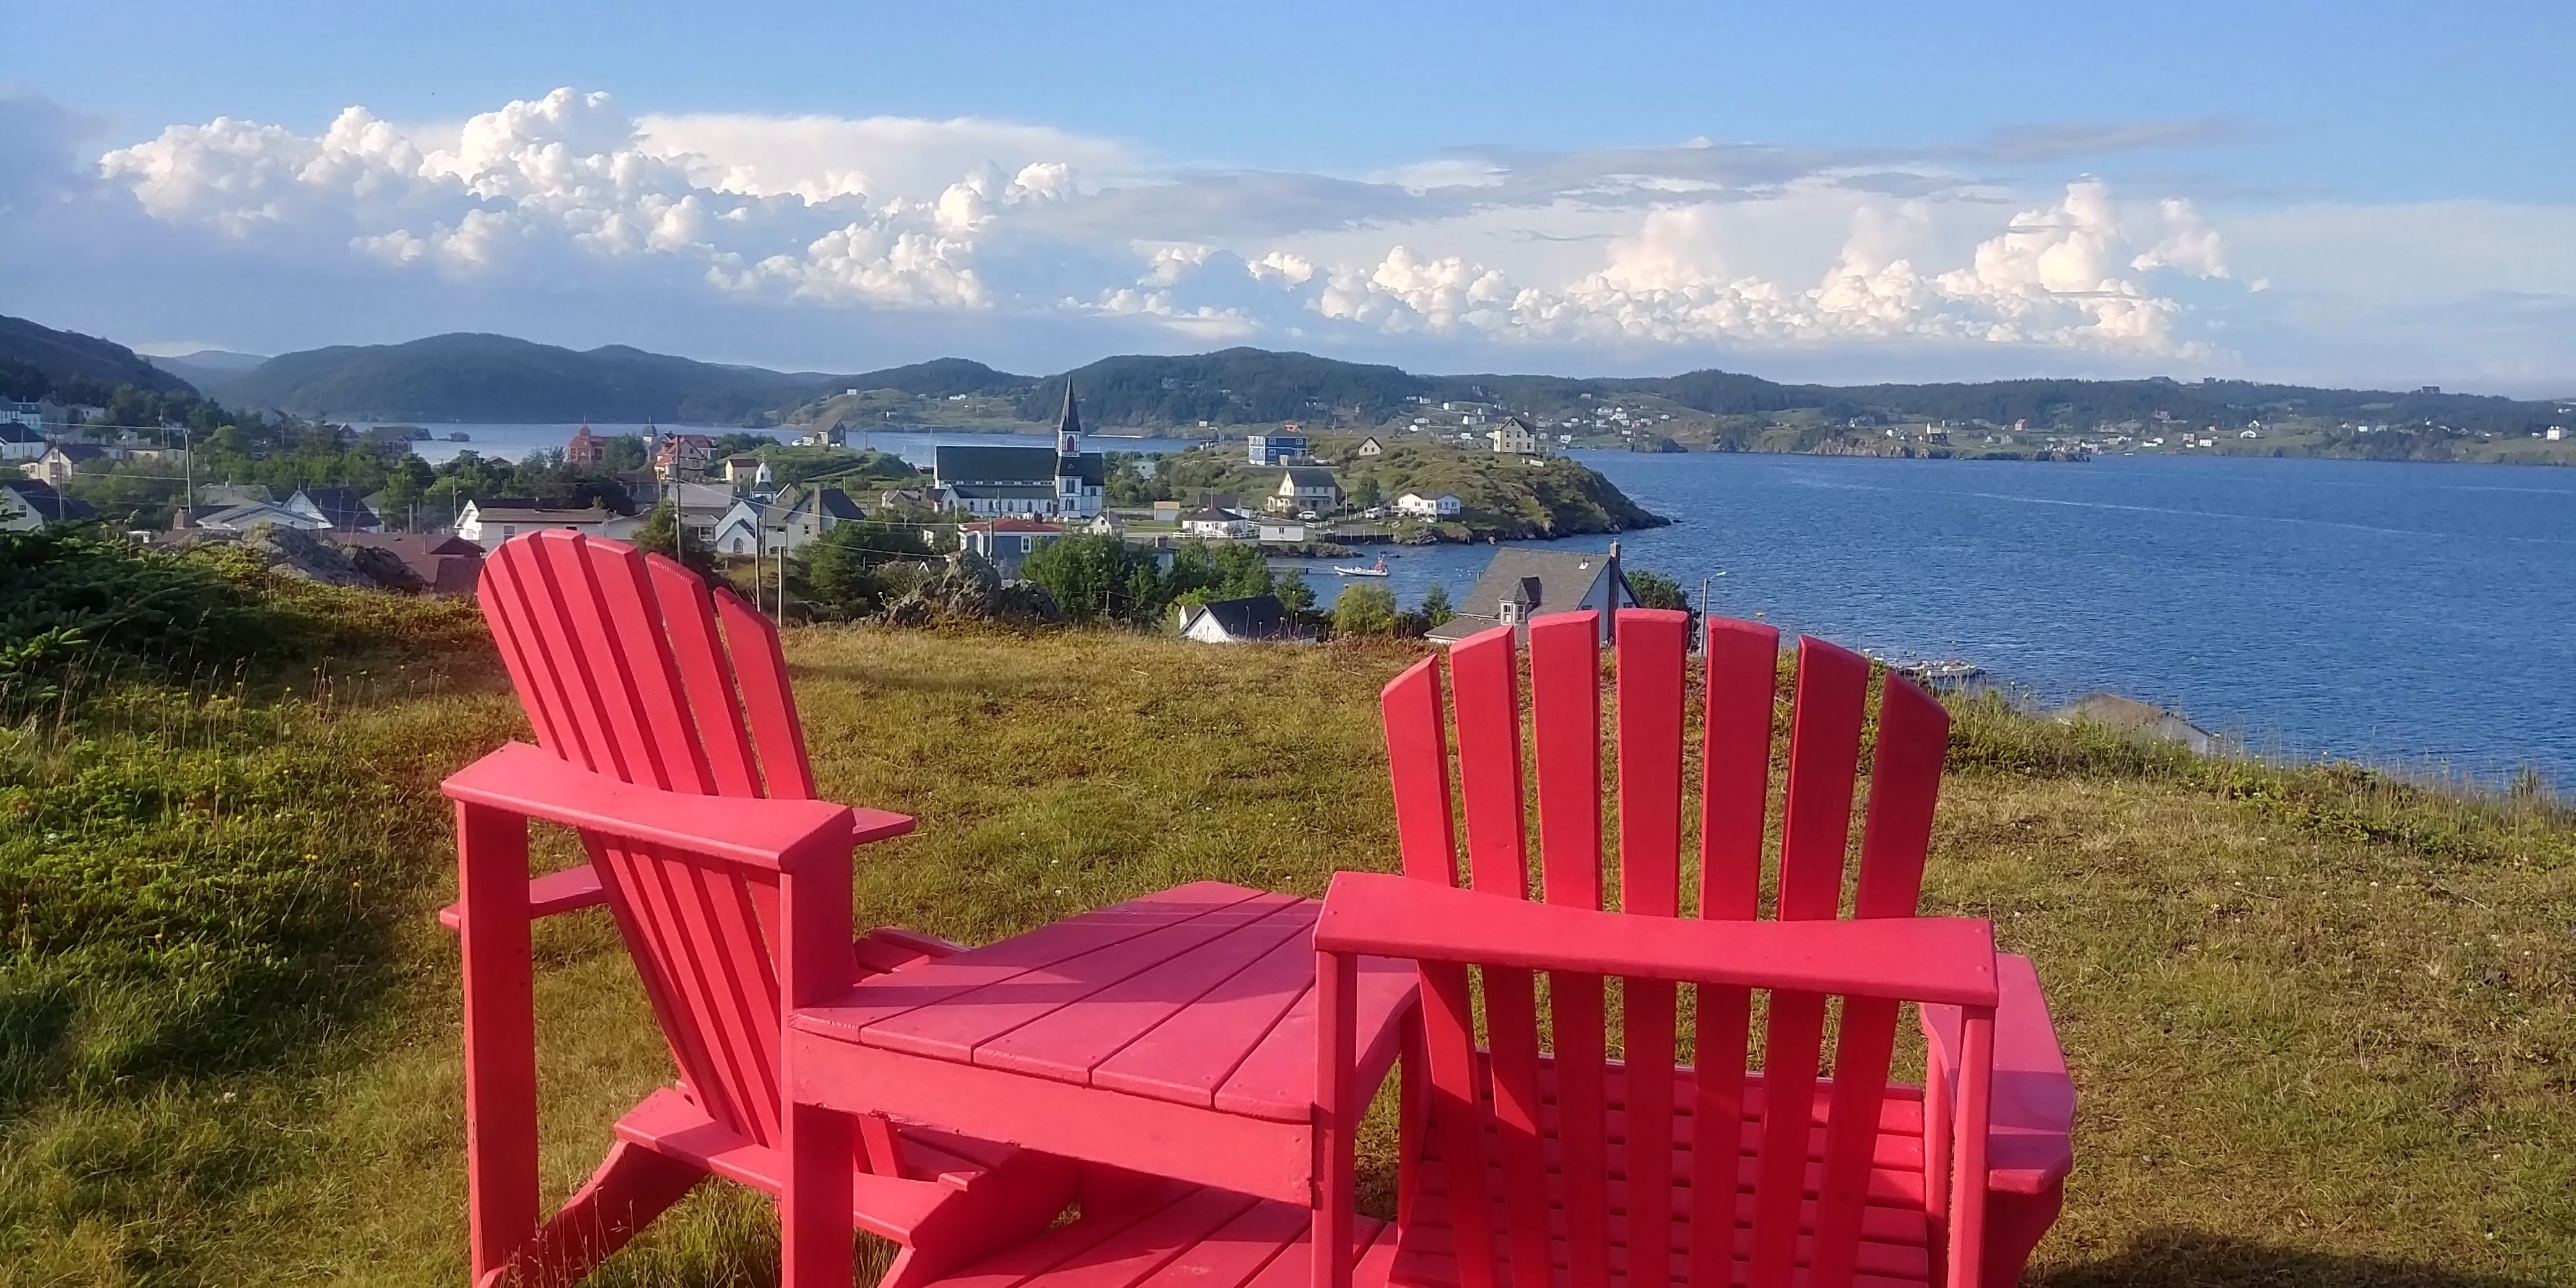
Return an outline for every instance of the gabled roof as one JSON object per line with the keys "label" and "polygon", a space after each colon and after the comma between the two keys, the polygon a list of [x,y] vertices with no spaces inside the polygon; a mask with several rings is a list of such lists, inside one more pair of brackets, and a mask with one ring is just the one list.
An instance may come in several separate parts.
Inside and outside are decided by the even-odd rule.
{"label": "gabled roof", "polygon": [[1564,552],[1506,548],[1499,550],[1457,609],[1459,616],[1429,632],[1429,638],[1444,642],[1459,640],[1500,623],[1501,605],[1507,600],[1520,605],[1520,619],[1525,622],[1530,615],[1577,610],[1606,574],[1620,577],[1612,598],[1612,608],[1634,605],[1634,598],[1613,556],[1604,552]]}
{"label": "gabled roof", "polygon": [[51,452],[60,454],[67,459],[74,462],[81,462],[106,458],[108,454],[106,449],[100,445],[87,443],[56,443],[52,445]]}
{"label": "gabled roof", "polygon": [[302,501],[335,529],[353,530],[381,524],[381,519],[365,502],[356,489],[345,487],[314,487],[299,489],[288,501],[289,508],[299,508],[295,502]]}
{"label": "gabled roof", "polygon": [[32,479],[0,479],[0,490],[14,494],[27,509],[48,522],[67,522],[84,520],[95,517],[96,510],[85,502],[65,496],[48,483]]}
{"label": "gabled roof", "polygon": [[827,487],[813,490],[798,498],[796,508],[801,511],[810,511],[841,521],[859,521],[866,517],[862,508],[843,489]]}
{"label": "gabled roof", "polygon": [[1195,522],[1233,523],[1246,521],[1243,516],[1231,511],[1214,508],[1203,508],[1180,515],[1180,522],[1185,523]]}
{"label": "gabled roof", "polygon": [[934,448],[934,475],[939,484],[1019,484],[1052,486],[1057,470],[1057,454],[1052,447],[1020,446],[941,445]]}
{"label": "gabled roof", "polygon": [[0,421],[0,442],[15,443],[40,443],[46,441],[42,431],[15,420]]}
{"label": "gabled roof", "polygon": [[1266,594],[1252,597],[1210,601],[1202,605],[1195,613],[1185,616],[1182,627],[1185,631],[1196,624],[1201,615],[1213,619],[1226,635],[1238,639],[1285,639],[1294,636],[1294,629],[1283,602],[1276,595]]}
{"label": "gabled roof", "polygon": [[1325,468],[1309,466],[1286,466],[1286,479],[1297,489],[1327,489],[1338,491],[1338,483],[1331,471]]}

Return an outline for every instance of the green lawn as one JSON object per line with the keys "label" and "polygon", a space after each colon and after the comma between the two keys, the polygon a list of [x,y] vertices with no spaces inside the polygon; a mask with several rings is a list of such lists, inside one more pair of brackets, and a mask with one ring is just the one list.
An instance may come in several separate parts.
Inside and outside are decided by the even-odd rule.
{"label": "green lawn", "polygon": [[[2566,816],[2540,804],[2427,798],[2346,772],[2222,766],[1977,709],[1962,712],[1926,895],[1932,910],[1994,917],[2003,942],[2038,959],[2084,1102],[2068,1211],[2032,1268],[2044,1284],[2531,1285],[2576,1281],[2576,841]],[[437,778],[519,727],[488,660],[467,650],[217,702],[161,693],[95,704],[72,730],[0,733],[0,1229],[0,1284],[458,1282],[464,1270],[454,946],[427,916],[453,889]],[[1316,894],[1336,866],[1391,868],[1394,854],[1373,694],[1416,651],[1404,646],[1209,649],[1129,635],[957,636],[816,627],[789,635],[800,698],[826,795],[917,814],[921,833],[862,853],[859,915],[980,942],[1184,880],[1211,877]],[[597,1160],[613,1117],[672,1071],[606,918],[586,912],[542,928],[540,994],[548,1179],[559,1197]],[[770,1281],[776,1240],[763,1203],[712,1184],[611,1265],[600,1282],[700,1285]]]}

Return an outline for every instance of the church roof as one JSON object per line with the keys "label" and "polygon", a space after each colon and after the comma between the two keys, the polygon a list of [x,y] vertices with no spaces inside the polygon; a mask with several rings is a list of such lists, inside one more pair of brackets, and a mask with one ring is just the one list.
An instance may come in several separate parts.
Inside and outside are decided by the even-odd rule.
{"label": "church roof", "polygon": [[1068,377],[1063,406],[1057,432],[1078,434],[1082,432],[1078,409],[1070,377]]}

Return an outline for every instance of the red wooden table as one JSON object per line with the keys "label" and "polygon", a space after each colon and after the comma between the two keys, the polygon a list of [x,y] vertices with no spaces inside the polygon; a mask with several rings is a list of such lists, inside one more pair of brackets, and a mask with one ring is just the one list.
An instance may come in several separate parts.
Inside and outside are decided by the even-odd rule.
{"label": "red wooden table", "polygon": [[[1307,1206],[1313,1197],[1317,1057],[1312,932],[1320,902],[1204,881],[1075,917],[1009,940],[861,982],[836,999],[793,1011],[788,1026],[790,1097],[797,1103],[850,1113],[875,1112],[1066,1156]],[[1362,1086],[1376,1087],[1396,1058],[1403,1021],[1415,1000],[1417,973],[1410,962],[1364,958],[1356,996]]]}

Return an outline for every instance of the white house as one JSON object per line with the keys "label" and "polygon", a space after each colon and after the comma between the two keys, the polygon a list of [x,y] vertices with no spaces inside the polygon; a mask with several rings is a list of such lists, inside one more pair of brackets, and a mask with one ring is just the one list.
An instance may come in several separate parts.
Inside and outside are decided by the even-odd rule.
{"label": "white house", "polygon": [[1233,512],[1212,508],[1207,508],[1182,515],[1179,522],[1182,534],[1229,539],[1256,536],[1257,530],[1253,521]]}
{"label": "white house", "polygon": [[1497,428],[1488,432],[1487,436],[1492,442],[1492,450],[1498,453],[1529,455],[1541,453],[1544,449],[1544,444],[1529,423],[1518,417],[1509,417]]}
{"label": "white house", "polygon": [[95,511],[86,503],[64,496],[48,484],[36,480],[0,478],[0,531],[23,531],[40,529],[51,524],[77,522],[94,517]]}
{"label": "white house", "polygon": [[59,487],[84,467],[114,459],[116,454],[106,447],[90,443],[49,443],[41,454],[21,465],[21,472],[27,477]]}
{"label": "white house", "polygon": [[45,454],[50,445],[40,427],[27,424],[19,420],[0,418],[0,461],[22,462],[35,460]]}
{"label": "white house", "polygon": [[1374,435],[1363,439],[1356,450],[1356,455],[1363,458],[1379,456],[1383,453],[1383,448],[1379,440]]}
{"label": "white house", "polygon": [[1460,513],[1461,503],[1454,494],[1442,494],[1436,497],[1428,497],[1415,493],[1405,493],[1396,500],[1395,507],[1398,513],[1431,518],[1452,518]]}
{"label": "white house", "polygon": [[1299,544],[1309,540],[1309,529],[1303,521],[1280,518],[1264,518],[1256,521],[1256,535],[1258,540],[1267,543]]}
{"label": "white house", "polygon": [[262,525],[313,531],[325,530],[332,526],[325,520],[270,501],[254,501],[198,506],[181,516],[179,526],[207,531],[226,532],[247,532]]}
{"label": "white house", "polygon": [[1235,599],[1213,601],[1180,610],[1179,632],[1184,638],[1203,643],[1224,644],[1255,642],[1306,642],[1276,595],[1262,595]]}
{"label": "white house", "polygon": [[726,556],[755,557],[775,554],[788,546],[788,513],[784,508],[745,498],[729,508],[715,524],[710,545],[717,554]]}
{"label": "white house", "polygon": [[1338,506],[1341,491],[1330,470],[1309,466],[1292,466],[1284,470],[1278,486],[1265,501],[1265,508],[1274,512],[1300,514],[1307,512],[1328,513]]}
{"label": "white house", "polygon": [[541,530],[562,529],[610,539],[627,540],[642,524],[641,518],[620,516],[598,505],[586,509],[489,506],[470,500],[458,516],[456,535],[491,552],[512,537]]}

